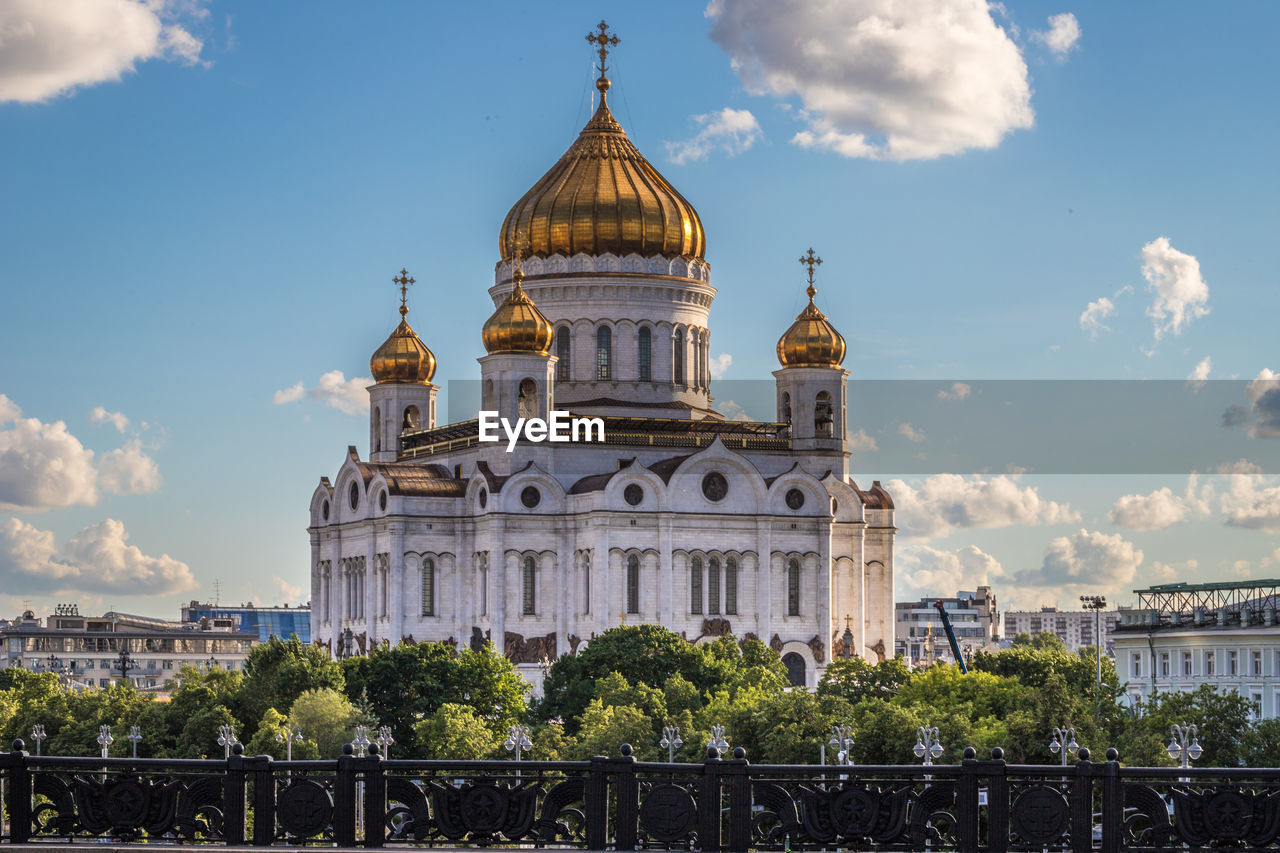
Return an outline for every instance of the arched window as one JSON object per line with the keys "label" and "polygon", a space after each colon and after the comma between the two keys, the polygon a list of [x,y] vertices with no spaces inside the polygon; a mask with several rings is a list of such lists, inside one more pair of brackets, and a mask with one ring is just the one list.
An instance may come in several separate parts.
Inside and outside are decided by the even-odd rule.
{"label": "arched window", "polygon": [[415,405],[410,405],[404,410],[402,422],[402,431],[416,430],[420,428],[421,422],[420,410]]}
{"label": "arched window", "polygon": [[626,582],[626,612],[634,614],[639,613],[639,599],[640,595],[639,584],[640,569],[638,556],[633,554],[627,557]]}
{"label": "arched window", "polygon": [[707,377],[707,343],[705,339],[705,333],[699,333],[697,339],[696,353],[697,363],[697,385],[704,388],[708,386]]}
{"label": "arched window", "polygon": [[795,652],[790,652],[782,657],[782,662],[786,669],[789,684],[794,687],[804,687],[806,684],[806,672],[807,668],[803,657]]}
{"label": "arched window", "polygon": [[693,556],[690,563],[690,613],[700,615],[703,611],[703,566],[701,557]]}
{"label": "arched window", "polygon": [[678,385],[685,385],[685,338],[683,329],[679,329],[675,333],[673,341],[673,382]]}
{"label": "arched window", "polygon": [[382,420],[380,407],[374,407],[373,412],[373,452],[377,452],[381,451],[382,437]]}
{"label": "arched window", "polygon": [[435,601],[435,564],[432,558],[428,557],[423,559],[421,574],[421,615],[426,616],[436,616]]}
{"label": "arched window", "polygon": [[830,393],[822,391],[817,394],[815,402],[815,435],[822,437],[830,437],[833,433],[833,411]]}
{"label": "arched window", "polygon": [[602,326],[597,329],[596,362],[598,380],[611,380],[611,332],[608,326]]}
{"label": "arched window", "polygon": [[738,612],[738,564],[736,559],[729,556],[726,560],[725,575],[725,614],[735,616]]}
{"label": "arched window", "polygon": [[526,378],[520,382],[518,393],[518,418],[532,418],[538,416],[536,394],[537,389],[536,382],[531,378]]}
{"label": "arched window", "polygon": [[556,354],[558,359],[557,368],[557,381],[570,381],[570,357],[571,351],[570,328],[562,325],[556,333]]}
{"label": "arched window", "polygon": [[651,330],[647,327],[640,327],[638,334],[637,352],[638,362],[638,381],[651,381],[652,376],[651,371]]}
{"label": "arched window", "polygon": [[793,557],[788,563],[787,570],[787,616],[800,616],[800,562]]}
{"label": "arched window", "polygon": [[522,577],[522,615],[536,615],[536,592],[535,588],[536,578],[536,564],[532,555],[524,558]]}
{"label": "arched window", "polygon": [[710,557],[708,563],[708,604],[707,613],[717,616],[720,612],[720,562],[718,558]]}
{"label": "arched window", "polygon": [[791,398],[788,392],[782,393],[781,420],[788,425],[791,425],[792,415]]}

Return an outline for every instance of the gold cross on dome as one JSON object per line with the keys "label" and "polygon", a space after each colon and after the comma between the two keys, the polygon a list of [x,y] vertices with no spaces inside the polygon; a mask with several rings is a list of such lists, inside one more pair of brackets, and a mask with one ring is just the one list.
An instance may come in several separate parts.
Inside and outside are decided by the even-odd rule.
{"label": "gold cross on dome", "polygon": [[816,293],[814,285],[814,271],[815,267],[822,264],[822,258],[816,257],[812,248],[810,248],[805,255],[800,256],[799,262],[808,267],[808,285],[806,292],[811,300]]}
{"label": "gold cross on dome", "polygon": [[603,19],[597,26],[598,32],[589,32],[586,36],[586,40],[594,45],[598,45],[598,53],[600,58],[599,69],[602,76],[606,73],[606,60],[609,47],[618,45],[621,39],[615,34],[609,34],[607,24]]}
{"label": "gold cross on dome", "polygon": [[392,278],[393,282],[399,286],[401,293],[401,305],[400,309],[402,316],[407,314],[407,287],[415,283],[416,279],[409,276],[406,269],[403,267],[398,276]]}

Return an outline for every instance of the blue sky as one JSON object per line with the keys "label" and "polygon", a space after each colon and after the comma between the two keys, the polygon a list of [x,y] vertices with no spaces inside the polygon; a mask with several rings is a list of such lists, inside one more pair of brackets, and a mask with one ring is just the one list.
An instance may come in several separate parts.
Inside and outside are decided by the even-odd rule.
{"label": "blue sky", "polygon": [[[1275,4],[1065,3],[1058,5],[941,0],[911,21],[894,21],[884,0],[509,4],[253,4],[93,0],[53,4],[16,0],[0,11],[0,23],[26,34],[0,47],[0,281],[0,610],[65,601],[176,616],[178,603],[222,587],[222,600],[297,601],[308,583],[307,502],[318,476],[335,472],[349,443],[366,452],[367,426],[350,387],[397,320],[391,276],[403,266],[416,276],[410,320],[440,360],[437,382],[473,379],[504,212],[562,154],[590,113],[593,56],[583,37],[603,15],[623,40],[612,58],[610,104],[634,142],[700,211],[715,285],[711,343],[726,380],[768,380],[775,340],[804,302],[799,254],[811,245],[822,258],[818,302],[848,339],[852,377],[975,383],[998,379],[1232,379],[1246,421],[1224,442],[1221,475],[1171,462],[1164,474],[1091,476],[993,470],[875,475],[901,481],[899,597],[991,581],[1009,604],[1072,603],[1080,590],[1117,594],[1151,582],[1280,576],[1280,484],[1241,462],[1276,458],[1270,372],[1280,369],[1274,329],[1280,306],[1274,247],[1278,225]],[[928,454],[947,417],[924,423],[883,407],[850,413],[861,446]],[[923,62],[957,70],[909,85],[895,74]],[[112,35],[109,48],[77,44],[75,22]],[[939,36],[945,14],[969,25],[970,43]],[[1156,414],[1124,433],[1130,442],[1166,428]],[[1095,410],[1083,428],[1107,430],[1108,413]],[[872,472],[865,449],[854,470]]]}

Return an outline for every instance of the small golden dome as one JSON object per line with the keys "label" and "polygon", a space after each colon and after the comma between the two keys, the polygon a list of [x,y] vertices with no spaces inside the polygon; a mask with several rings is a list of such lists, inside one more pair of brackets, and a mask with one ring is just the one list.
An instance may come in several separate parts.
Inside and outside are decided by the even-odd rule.
{"label": "small golden dome", "polygon": [[549,355],[554,330],[551,322],[536,306],[522,287],[524,275],[517,262],[512,290],[482,327],[482,340],[488,354],[507,353],[531,353],[542,355]]}
{"label": "small golden dome", "polygon": [[813,281],[813,267],[821,262],[810,249],[807,258],[801,257],[801,263],[809,265],[809,282],[806,292],[810,301],[778,341],[776,353],[782,367],[813,367],[836,368],[840,366],[846,353],[846,344],[844,339],[814,303],[816,291]]}
{"label": "small golden dome", "polygon": [[610,82],[603,75],[596,83],[601,95],[598,109],[573,144],[557,163],[511,208],[502,225],[499,242],[500,257],[511,257],[517,233],[528,242],[527,253],[538,256],[612,253],[619,257],[634,253],[647,257],[704,259],[705,236],[700,218],[691,204],[644,158],[609,111],[605,94]]}
{"label": "small golden dome", "polygon": [[402,269],[400,276],[393,280],[401,286],[401,322],[388,338],[373,354],[370,361],[371,374],[376,383],[429,384],[436,370],[436,359],[434,355],[407,323],[407,307],[406,290],[408,285],[413,283],[413,279],[408,277],[406,271]]}

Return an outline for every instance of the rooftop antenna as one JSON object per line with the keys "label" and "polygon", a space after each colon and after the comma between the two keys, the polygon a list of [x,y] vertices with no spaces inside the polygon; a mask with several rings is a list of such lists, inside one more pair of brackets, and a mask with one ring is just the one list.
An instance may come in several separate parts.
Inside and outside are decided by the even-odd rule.
{"label": "rooftop antenna", "polygon": [[214,606],[220,606],[221,581],[220,578],[215,578],[213,583],[214,599]]}

